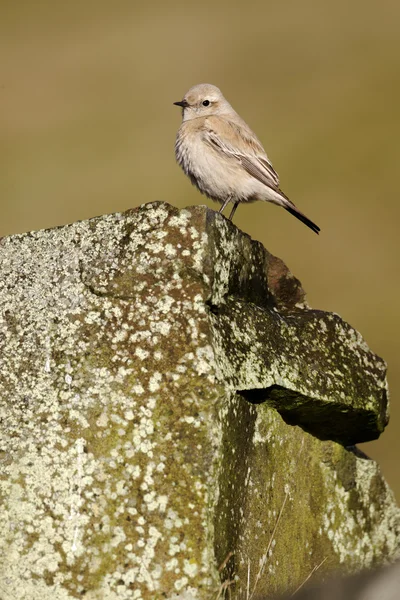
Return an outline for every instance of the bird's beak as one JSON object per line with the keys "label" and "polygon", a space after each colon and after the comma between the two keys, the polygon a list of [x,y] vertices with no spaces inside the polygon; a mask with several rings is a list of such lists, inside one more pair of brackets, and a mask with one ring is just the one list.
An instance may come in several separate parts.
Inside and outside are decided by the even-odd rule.
{"label": "bird's beak", "polygon": [[179,106],[183,108],[186,108],[188,106],[188,102],[186,100],[182,100],[182,101],[175,102],[172,104]]}

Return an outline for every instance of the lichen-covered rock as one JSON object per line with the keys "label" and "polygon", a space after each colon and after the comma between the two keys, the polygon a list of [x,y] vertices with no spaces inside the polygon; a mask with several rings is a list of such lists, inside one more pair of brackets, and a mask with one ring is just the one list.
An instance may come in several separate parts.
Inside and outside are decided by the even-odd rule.
{"label": "lichen-covered rock", "polygon": [[221,216],[201,206],[180,211],[160,202],[126,212],[55,229],[6,238],[0,241],[0,489],[3,501],[0,516],[0,597],[27,600],[202,598],[218,593],[221,583],[239,596],[249,589],[254,596],[296,587],[321,561],[320,574],[341,565],[350,571],[394,558],[399,550],[400,514],[376,464],[344,445],[378,437],[388,419],[385,363],[371,352],[358,334],[336,315],[308,309],[301,286],[281,262]]}
{"label": "lichen-covered rock", "polygon": [[400,540],[400,516],[391,491],[383,479],[377,464],[354,447],[346,449],[342,445],[328,441],[321,441],[297,427],[287,425],[275,410],[265,405],[253,406],[244,404],[238,394],[231,402],[225,413],[227,436],[221,470],[220,493],[216,508],[216,519],[219,523],[217,543],[217,563],[229,554],[235,539],[234,554],[227,564],[223,575],[225,580],[231,580],[236,576],[240,582],[236,587],[238,598],[246,598],[248,573],[250,569],[250,589],[255,600],[270,594],[296,589],[317,567],[319,575],[333,571],[355,571],[363,567],[372,567],[399,556]]}
{"label": "lichen-covered rock", "polygon": [[234,389],[246,391],[247,397],[257,402],[266,401],[277,409],[288,422],[300,425],[322,439],[332,439],[348,444],[367,441],[378,437],[388,422],[388,406],[385,362],[371,352],[359,333],[335,314],[311,309],[306,305],[300,284],[281,261],[270,254],[259,244],[232,227],[228,221],[216,220],[213,227],[209,226],[210,244],[209,254],[214,258],[210,301],[214,348],[223,380],[228,382]]}

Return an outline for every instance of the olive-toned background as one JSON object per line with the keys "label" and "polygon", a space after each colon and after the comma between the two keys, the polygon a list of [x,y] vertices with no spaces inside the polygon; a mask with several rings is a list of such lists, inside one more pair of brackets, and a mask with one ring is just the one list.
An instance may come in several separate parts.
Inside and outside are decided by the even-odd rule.
{"label": "olive-toned background", "polygon": [[399,36],[400,4],[397,0],[259,1],[148,2],[124,1],[1,0],[0,7],[0,187],[1,209],[0,235],[53,226],[127,208],[153,200],[164,200],[181,207],[202,202],[217,207],[194,190],[174,161],[174,137],[180,122],[180,110],[172,105],[194,83],[209,82],[218,85],[236,109],[256,131],[280,175],[283,190],[323,229],[319,237],[283,210],[261,203],[239,208],[234,222],[282,259],[301,280],[314,307],[335,311],[360,330],[373,350],[388,360],[392,402],[392,422],[381,439],[362,448],[378,461],[399,498],[400,407],[399,233],[398,166],[400,159],[400,45]]}

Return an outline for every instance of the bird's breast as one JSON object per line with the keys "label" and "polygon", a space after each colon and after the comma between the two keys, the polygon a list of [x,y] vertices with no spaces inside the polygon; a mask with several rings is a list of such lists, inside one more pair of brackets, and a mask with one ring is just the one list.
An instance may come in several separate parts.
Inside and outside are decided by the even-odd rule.
{"label": "bird's breast", "polygon": [[191,180],[193,184],[197,186],[200,191],[213,199],[218,200],[225,199],[227,195],[233,193],[236,165],[232,165],[232,161],[227,160],[202,139],[201,132],[197,131],[194,132],[186,131],[184,125],[178,132],[175,147],[175,152],[177,161]]}

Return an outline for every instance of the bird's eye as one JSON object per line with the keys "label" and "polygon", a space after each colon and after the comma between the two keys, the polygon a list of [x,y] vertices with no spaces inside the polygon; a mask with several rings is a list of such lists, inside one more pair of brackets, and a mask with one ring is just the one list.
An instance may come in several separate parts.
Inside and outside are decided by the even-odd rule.
{"label": "bird's eye", "polygon": [[203,106],[207,106],[206,107],[210,105],[210,101],[209,100],[205,100],[202,102]]}

